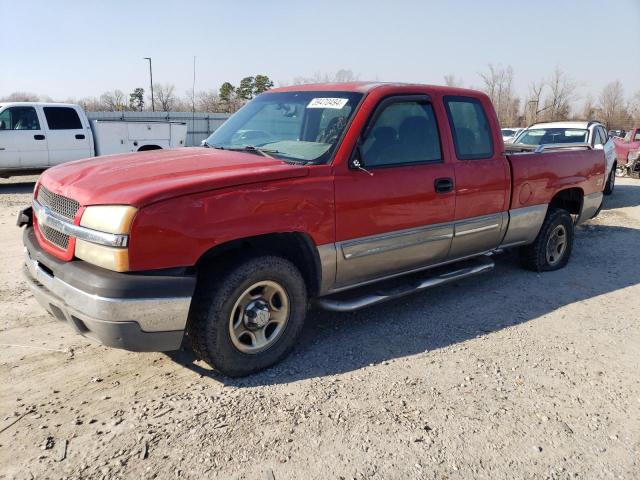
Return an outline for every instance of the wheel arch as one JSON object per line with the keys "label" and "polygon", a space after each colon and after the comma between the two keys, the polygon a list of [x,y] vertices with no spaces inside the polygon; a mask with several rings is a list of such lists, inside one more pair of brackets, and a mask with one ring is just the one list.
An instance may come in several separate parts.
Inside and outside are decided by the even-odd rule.
{"label": "wheel arch", "polygon": [[322,279],[322,271],[320,257],[316,246],[313,240],[308,234],[301,232],[281,232],[260,235],[234,240],[214,246],[201,255],[196,264],[197,271],[210,268],[211,265],[224,265],[245,255],[274,254],[284,257],[293,263],[298,269],[305,280],[309,295],[314,296],[318,294]]}
{"label": "wheel arch", "polygon": [[584,192],[582,188],[576,187],[563,189],[556,192],[549,203],[549,207],[564,209],[571,214],[576,215],[581,215],[584,199]]}
{"label": "wheel arch", "polygon": [[152,144],[150,145],[144,145],[142,146],[137,150],[138,152],[155,150],[162,149],[162,147],[158,145]]}

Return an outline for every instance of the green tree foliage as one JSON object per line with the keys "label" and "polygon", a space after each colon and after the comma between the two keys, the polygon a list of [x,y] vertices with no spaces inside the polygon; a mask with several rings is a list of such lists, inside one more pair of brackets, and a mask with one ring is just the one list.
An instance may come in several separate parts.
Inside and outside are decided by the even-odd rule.
{"label": "green tree foliage", "polygon": [[231,100],[235,92],[235,88],[230,82],[226,82],[221,85],[219,92],[219,97],[222,102],[229,103]]}
{"label": "green tree foliage", "polygon": [[129,105],[132,110],[142,111],[144,106],[144,88],[135,88],[133,92],[129,96]]}
{"label": "green tree foliage", "polygon": [[254,90],[255,79],[253,76],[243,77],[236,91],[236,94],[239,99],[245,100],[249,100],[253,98]]}
{"label": "green tree foliage", "polygon": [[259,74],[254,77],[253,95],[258,95],[268,90],[274,86],[274,81],[270,80],[268,76]]}

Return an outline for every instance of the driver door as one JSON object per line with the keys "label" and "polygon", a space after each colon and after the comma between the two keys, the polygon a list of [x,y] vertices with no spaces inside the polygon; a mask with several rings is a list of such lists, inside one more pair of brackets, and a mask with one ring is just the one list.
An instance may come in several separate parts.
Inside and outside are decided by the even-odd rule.
{"label": "driver door", "polygon": [[336,288],[353,285],[427,266],[444,261],[447,257],[452,241],[455,201],[453,165],[446,161],[441,144],[436,114],[428,97],[423,95],[386,97],[377,106],[361,139],[360,157],[366,171],[348,170],[335,176],[337,267]]}

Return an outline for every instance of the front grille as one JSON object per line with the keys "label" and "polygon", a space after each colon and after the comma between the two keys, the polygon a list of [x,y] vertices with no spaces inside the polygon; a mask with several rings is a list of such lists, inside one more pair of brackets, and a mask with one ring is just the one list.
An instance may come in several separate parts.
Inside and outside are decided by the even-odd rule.
{"label": "front grille", "polygon": [[38,203],[49,208],[52,211],[68,219],[73,220],[80,206],[78,202],[69,198],[51,192],[45,187],[41,185],[38,190],[37,199]]}
{"label": "front grille", "polygon": [[64,250],[68,249],[69,240],[69,236],[52,228],[48,226],[40,226],[40,230],[43,236],[51,243],[55,245]]}
{"label": "front grille", "polygon": [[[45,187],[41,185],[38,190],[37,199],[38,203],[43,206],[48,208],[53,212],[69,220],[73,221],[80,206],[78,202],[58,194],[52,193]],[[42,225],[40,228],[41,233],[47,241],[64,250],[67,250],[69,243],[69,236],[55,229],[48,226]]]}

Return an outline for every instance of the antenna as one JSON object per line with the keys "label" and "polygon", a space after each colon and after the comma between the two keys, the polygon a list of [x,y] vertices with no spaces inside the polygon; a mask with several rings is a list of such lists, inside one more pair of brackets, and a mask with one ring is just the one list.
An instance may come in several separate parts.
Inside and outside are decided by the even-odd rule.
{"label": "antenna", "polygon": [[192,142],[195,146],[195,94],[196,72],[196,55],[193,58],[193,72],[192,95]]}

